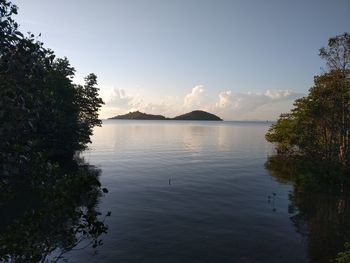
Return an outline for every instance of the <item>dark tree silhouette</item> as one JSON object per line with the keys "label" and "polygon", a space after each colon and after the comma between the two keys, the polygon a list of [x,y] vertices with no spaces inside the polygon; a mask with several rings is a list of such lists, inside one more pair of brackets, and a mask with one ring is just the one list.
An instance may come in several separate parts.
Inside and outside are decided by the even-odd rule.
{"label": "dark tree silhouette", "polygon": [[350,70],[349,66],[350,54],[350,35],[347,33],[329,39],[328,47],[320,49],[320,56],[326,60],[328,67],[328,71],[321,75],[315,77],[314,86],[309,90],[309,94],[305,97],[295,101],[294,108],[290,113],[282,114],[277,123],[272,126],[266,135],[267,140],[276,144],[277,149],[279,153],[292,153],[305,154],[311,156],[330,162],[339,164],[348,171],[350,170]]}
{"label": "dark tree silhouette", "polygon": [[[19,27],[12,17],[17,14],[17,6],[6,0],[0,0],[0,205],[0,262],[46,262],[49,258],[53,261],[59,260],[64,253],[83,243],[97,247],[103,243],[98,237],[107,231],[107,227],[95,208],[98,198],[106,189],[101,188],[97,174],[88,170],[86,164],[76,164],[72,157],[78,152],[85,149],[90,140],[94,126],[102,125],[98,117],[98,111],[104,102],[98,96],[97,79],[94,74],[87,75],[84,85],[76,85],[71,81],[75,71],[66,58],[56,58],[53,51],[47,48],[32,34],[24,35],[19,31]],[[75,169],[67,169],[68,164],[74,164]],[[52,251],[56,256],[50,258]]]}
{"label": "dark tree silhouette", "polygon": [[72,84],[72,80],[75,70],[70,64],[67,58],[56,58],[53,51],[44,47],[43,43],[37,40],[33,34],[23,35],[19,30],[18,24],[11,17],[17,13],[17,6],[6,0],[0,0],[0,134],[0,144],[1,184],[7,184],[12,176],[30,179],[29,172],[40,163],[42,167],[46,163],[64,159],[71,159],[76,152],[85,149],[90,140],[93,127],[102,124],[98,117],[98,111],[104,102],[98,96],[97,79],[94,74],[87,75],[84,86]]}

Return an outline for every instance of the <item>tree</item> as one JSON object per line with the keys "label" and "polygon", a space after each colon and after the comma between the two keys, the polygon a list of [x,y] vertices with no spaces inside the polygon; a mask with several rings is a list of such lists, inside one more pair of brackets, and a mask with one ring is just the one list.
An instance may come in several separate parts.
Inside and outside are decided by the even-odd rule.
{"label": "tree", "polygon": [[97,79],[96,75],[92,73],[88,75],[85,79],[85,86],[77,85],[76,88],[77,93],[76,98],[76,103],[80,110],[79,113],[79,144],[80,142],[79,148],[84,149],[86,144],[90,142],[90,137],[92,134],[92,129],[96,126],[100,126],[102,122],[98,117],[98,111],[103,103],[102,99],[98,97]]}
{"label": "tree", "polygon": [[[98,118],[98,111],[104,102],[98,97],[97,78],[93,73],[87,76],[84,87],[71,82],[75,71],[66,58],[56,58],[53,51],[44,47],[43,43],[37,40],[33,34],[24,35],[19,31],[19,27],[12,17],[17,14],[17,6],[6,0],[0,0],[0,175],[0,208],[2,213],[0,235],[0,262],[48,262],[49,253],[56,253],[55,262],[62,258],[63,254],[86,240],[94,248],[102,244],[100,236],[108,230],[95,207],[98,197],[107,190],[101,187],[97,174],[86,170],[87,164],[77,165],[73,159],[74,153],[83,150],[90,141],[93,127],[102,123]],[[69,169],[73,164],[77,166],[75,170]]]}
{"label": "tree", "polygon": [[346,169],[350,169],[350,71],[349,65],[350,57],[350,35],[347,33],[329,39],[328,48],[320,48],[320,56],[325,59],[328,67],[328,71],[314,78],[314,86],[309,90],[309,94],[306,97],[296,100],[291,113],[282,115],[277,122],[271,127],[266,135],[267,140],[276,144],[277,149],[284,149],[278,153],[292,153],[304,154],[315,157],[335,163],[341,163]]}
{"label": "tree", "polygon": [[276,147],[278,153],[286,153],[292,150],[292,145],[295,145],[294,144],[293,140],[295,136],[294,129],[294,125],[293,116],[290,114],[282,114],[276,123],[277,124],[273,124],[266,135],[266,139],[271,142],[275,142],[277,144]]}
{"label": "tree", "polygon": [[6,0],[0,0],[0,135],[0,182],[7,185],[11,177],[18,177],[23,182],[30,179],[35,172],[35,167],[42,169],[45,164],[55,162],[60,159],[69,159],[78,151],[85,149],[90,140],[93,127],[102,123],[98,118],[98,112],[104,102],[98,97],[97,78],[94,74],[87,75],[84,86],[74,84],[72,80],[75,70],[70,64],[67,58],[56,58],[53,51],[44,47],[43,43],[37,40],[35,36],[30,33],[26,36],[19,31],[19,27],[12,17],[17,14],[17,6]]}
{"label": "tree", "polygon": [[17,14],[17,6],[6,0],[0,0],[0,176],[0,207],[2,211],[0,241],[0,262],[44,262],[51,261],[56,262],[62,258],[64,254],[82,243],[96,247],[102,245],[101,235],[108,231],[101,214],[95,208],[99,197],[107,191],[98,180],[99,173],[88,169],[88,164],[80,164],[73,157],[74,153],[83,150],[90,141],[93,127],[102,123],[97,114],[104,101],[98,96],[97,77],[93,74],[88,75],[83,86],[72,83],[75,70],[70,64],[67,58],[56,58],[53,51],[47,48],[31,34],[25,36],[19,31],[19,27],[12,17]]}
{"label": "tree", "polygon": [[320,57],[326,60],[327,65],[329,69],[334,70],[332,69],[339,70],[345,72],[350,69],[350,33],[344,33],[344,34],[333,37],[329,39],[328,43],[328,47],[324,47],[320,49]]}

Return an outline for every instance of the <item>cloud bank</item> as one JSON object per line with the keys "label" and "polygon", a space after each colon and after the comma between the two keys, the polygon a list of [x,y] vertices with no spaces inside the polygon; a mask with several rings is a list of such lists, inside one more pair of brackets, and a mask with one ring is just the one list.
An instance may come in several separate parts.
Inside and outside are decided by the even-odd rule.
{"label": "cloud bank", "polygon": [[196,85],[186,94],[182,98],[171,97],[161,98],[158,102],[150,101],[150,102],[140,99],[140,96],[135,96],[126,94],[125,90],[115,88],[103,98],[106,104],[101,111],[101,117],[106,118],[136,110],[152,114],[159,114],[171,117],[193,110],[199,109],[209,111],[221,117],[226,120],[275,120],[283,112],[287,112],[291,109],[294,100],[303,96],[303,94],[298,93],[288,90],[272,90],[268,89],[263,92],[251,92],[243,93],[230,90],[220,92],[217,96],[208,96],[206,89],[203,85]]}

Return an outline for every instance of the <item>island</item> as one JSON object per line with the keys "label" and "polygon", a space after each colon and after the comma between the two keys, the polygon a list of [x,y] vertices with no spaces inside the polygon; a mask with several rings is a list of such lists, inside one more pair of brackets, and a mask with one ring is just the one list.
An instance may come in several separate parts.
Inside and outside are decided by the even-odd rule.
{"label": "island", "polygon": [[214,114],[199,110],[196,110],[189,113],[184,114],[173,118],[173,120],[195,120],[212,121],[222,121],[222,119]]}
{"label": "island", "polygon": [[108,119],[120,119],[137,120],[163,120],[167,119],[167,118],[161,115],[155,115],[143,113],[139,111],[134,111],[136,112],[130,112],[126,114],[122,115],[119,115]]}
{"label": "island", "polygon": [[223,120],[219,117],[211,113],[199,110],[197,110],[181,115],[177,116],[173,118],[168,118],[164,116],[160,115],[155,115],[139,112],[141,111],[130,112],[126,114],[122,115],[119,115],[108,119],[113,119],[134,120],[182,120],[203,121],[221,121]]}

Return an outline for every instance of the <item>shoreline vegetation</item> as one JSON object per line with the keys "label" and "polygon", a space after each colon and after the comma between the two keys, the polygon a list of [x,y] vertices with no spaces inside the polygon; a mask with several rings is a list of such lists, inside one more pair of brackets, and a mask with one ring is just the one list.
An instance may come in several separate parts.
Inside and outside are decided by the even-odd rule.
{"label": "shoreline vegetation", "polygon": [[108,118],[111,119],[132,120],[191,120],[212,121],[223,121],[221,118],[211,113],[199,110],[197,110],[181,115],[177,116],[173,118],[168,118],[162,115],[154,115],[140,112],[140,111],[129,112],[129,113],[123,115],[119,115],[114,117]]}
{"label": "shoreline vegetation", "polygon": [[274,144],[279,155],[293,155],[304,156],[340,167],[348,177],[350,170],[350,34],[345,33],[329,39],[327,47],[321,48],[319,54],[326,62],[327,68],[324,73],[314,77],[314,86],[310,88],[308,95],[295,101],[293,109],[288,113],[282,113],[276,123],[272,125],[266,135],[266,140]]}
{"label": "shoreline vegetation", "polygon": [[[337,244],[330,250],[326,258],[316,258],[314,262],[326,262],[341,263],[350,262],[350,237],[348,231],[348,221],[343,219],[348,217],[345,201],[350,191],[350,47],[350,33],[345,33],[329,39],[328,46],[320,49],[320,57],[326,61],[327,68],[324,73],[314,77],[314,85],[310,89],[308,95],[295,101],[293,109],[288,113],[282,113],[276,123],[271,126],[265,136],[266,140],[274,144],[277,155],[269,157],[265,165],[272,175],[282,182],[292,183],[294,191],[291,198],[292,202],[296,204],[302,212],[306,202],[300,202],[304,199],[308,200],[313,196],[322,196],[327,198],[321,202],[327,201],[330,205],[324,212],[329,215],[331,210],[337,208],[335,220],[328,220],[329,216],[324,217],[326,223],[322,228],[322,221],[315,216],[307,216],[312,219],[316,219],[315,223],[309,222],[309,240],[321,240],[318,229],[324,228],[328,233],[329,238],[324,241],[327,249],[332,246],[326,244],[335,240]],[[314,214],[321,214],[322,210],[318,207]],[[315,206],[317,200],[310,205]],[[312,209],[304,209],[306,214],[307,210],[312,211]],[[332,228],[338,229],[332,233]],[[294,217],[292,221],[297,222]],[[310,248],[314,245],[310,243]]]}
{"label": "shoreline vegetation", "polygon": [[104,215],[96,208],[102,195],[108,191],[99,182],[100,171],[79,158],[79,153],[86,149],[95,126],[100,126],[102,122],[98,117],[98,112],[104,101],[98,96],[97,77],[93,73],[86,76],[84,85],[73,84],[72,80],[76,71],[70,64],[67,58],[57,58],[52,50],[45,47],[33,33],[23,34],[13,18],[17,13],[18,7],[7,0],[0,0],[0,136],[0,209],[1,213],[0,226],[0,262],[56,262],[64,258],[64,254],[70,251],[87,247],[95,249],[102,244],[101,235],[106,234],[109,227],[105,224],[105,218],[111,216],[109,212]]}

